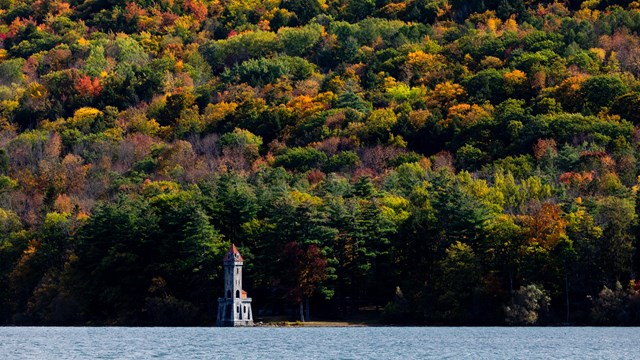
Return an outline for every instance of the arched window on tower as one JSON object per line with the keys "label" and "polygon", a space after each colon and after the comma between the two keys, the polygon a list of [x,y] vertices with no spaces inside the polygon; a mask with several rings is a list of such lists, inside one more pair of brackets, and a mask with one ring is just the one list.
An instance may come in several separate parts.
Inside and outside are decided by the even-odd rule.
{"label": "arched window on tower", "polygon": [[240,290],[236,290],[236,298],[240,298]]}

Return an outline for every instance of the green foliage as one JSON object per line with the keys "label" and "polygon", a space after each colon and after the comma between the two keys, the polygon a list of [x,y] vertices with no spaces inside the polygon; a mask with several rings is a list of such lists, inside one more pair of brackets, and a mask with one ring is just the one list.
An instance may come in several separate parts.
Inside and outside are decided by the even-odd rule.
{"label": "green foliage", "polygon": [[262,58],[258,59],[252,59],[245,61],[240,64],[235,66],[231,73],[231,77],[237,77],[239,82],[247,83],[252,86],[263,86],[270,83],[273,83],[281,77],[286,76],[293,80],[302,80],[308,78],[314,70],[314,66],[304,59],[297,57],[281,56],[271,59]]}
{"label": "green foliage", "polygon": [[301,56],[310,55],[311,53],[318,44],[322,37],[322,27],[318,24],[311,24],[304,27],[298,28],[291,28],[287,27],[278,29],[278,37],[282,44],[284,52],[288,55],[293,56]]}
{"label": "green foliage", "polygon": [[284,0],[280,2],[280,6],[285,9],[295,14],[297,21],[292,22],[294,26],[296,22],[300,24],[305,24],[309,22],[312,18],[320,14],[322,10],[320,3],[316,0],[311,0],[307,1],[303,0]]}
{"label": "green foliage", "polygon": [[638,324],[638,178],[638,160],[640,17],[636,4],[611,1],[566,2],[427,0],[385,1],[361,0],[327,1],[277,0],[152,2],[119,0],[59,2],[3,1],[0,19],[0,324],[61,325],[98,324],[137,325],[199,325],[212,323],[209,312],[221,285],[220,256],[231,241],[241,248],[246,261],[246,287],[267,314],[286,315],[308,303],[322,316],[348,318],[363,309],[384,308],[384,321],[395,323],[446,324]]}
{"label": "green foliage", "polygon": [[0,62],[0,84],[8,86],[12,84],[18,84],[22,82],[23,78],[22,67],[24,66],[25,60],[21,58],[16,58]]}
{"label": "green foliage", "polygon": [[321,166],[327,160],[327,156],[322,152],[312,148],[295,147],[288,150],[283,154],[276,157],[275,166],[282,166],[288,169],[295,169],[299,171],[304,171]]}
{"label": "green foliage", "polygon": [[466,93],[473,94],[471,99],[477,102],[489,101],[495,104],[502,102],[505,98],[503,76],[497,69],[487,69],[479,72],[470,78],[465,83]]}
{"label": "green foliage", "polygon": [[628,87],[618,76],[600,75],[588,78],[582,86],[582,91],[587,102],[586,107],[595,113],[597,113],[601,108],[609,105],[616,98],[628,92]]}
{"label": "green foliage", "polygon": [[[205,289],[212,284],[216,270],[213,259],[222,256],[226,244],[210,224],[209,219],[197,201],[196,194],[184,191],[157,194],[149,199],[122,199],[119,204],[99,206],[80,234],[77,252],[79,259],[73,274],[81,278],[90,274],[93,280],[89,283],[84,283],[79,290],[84,294],[82,306],[93,320],[113,319],[120,321],[145,323],[144,310],[150,301],[155,302],[170,297],[188,302],[196,309],[193,317],[206,310],[202,307],[209,300],[209,294]],[[180,320],[189,323],[197,322],[197,318]],[[127,313],[128,319],[119,317]]]}
{"label": "green foliage", "polygon": [[213,69],[220,69],[224,66],[228,67],[242,62],[246,60],[271,55],[280,49],[281,45],[277,38],[276,34],[271,32],[257,31],[235,36],[225,40],[209,41],[202,45],[199,50]]}
{"label": "green foliage", "polygon": [[327,172],[333,172],[348,171],[356,167],[360,161],[359,157],[355,152],[351,151],[344,151],[339,153],[328,158],[324,168]]}
{"label": "green foliage", "polygon": [[349,21],[354,22],[362,20],[371,15],[375,9],[376,3],[374,0],[349,0],[343,14],[344,18]]}

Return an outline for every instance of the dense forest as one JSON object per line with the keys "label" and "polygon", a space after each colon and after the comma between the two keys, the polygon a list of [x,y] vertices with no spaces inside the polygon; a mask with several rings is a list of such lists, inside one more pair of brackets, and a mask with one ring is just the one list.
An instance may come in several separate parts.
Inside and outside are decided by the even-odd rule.
{"label": "dense forest", "polygon": [[222,255],[235,242],[245,259],[245,287],[253,298],[255,316],[293,314],[301,304],[310,305],[311,316],[341,319],[372,311],[386,324],[640,324],[640,222],[640,1],[407,0],[0,0],[0,324],[193,325],[214,323],[217,299],[222,293]]}

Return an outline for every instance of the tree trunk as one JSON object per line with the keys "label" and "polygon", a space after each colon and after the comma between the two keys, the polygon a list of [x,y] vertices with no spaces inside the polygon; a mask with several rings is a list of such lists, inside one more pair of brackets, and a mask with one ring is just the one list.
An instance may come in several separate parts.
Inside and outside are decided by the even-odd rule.
{"label": "tree trunk", "polygon": [[570,310],[569,291],[568,278],[566,270],[565,271],[565,279],[564,277],[565,283],[566,305],[566,321],[567,325],[569,323],[570,315]]}
{"label": "tree trunk", "polygon": [[509,282],[510,292],[512,295],[514,290],[513,287],[513,271],[510,269],[508,273],[509,275]]}
{"label": "tree trunk", "polygon": [[303,301],[302,300],[299,304],[299,309],[300,321],[305,322],[304,311]]}
{"label": "tree trunk", "polygon": [[309,301],[309,297],[306,297],[305,302],[306,321],[310,321],[310,310]]}

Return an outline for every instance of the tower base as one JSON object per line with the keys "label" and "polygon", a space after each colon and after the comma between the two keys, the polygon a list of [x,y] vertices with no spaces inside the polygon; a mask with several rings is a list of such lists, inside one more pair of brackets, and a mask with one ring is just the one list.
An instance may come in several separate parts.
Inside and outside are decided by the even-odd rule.
{"label": "tower base", "polygon": [[251,305],[251,298],[218,298],[218,312],[216,326],[221,327],[243,327],[254,326]]}

